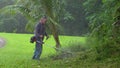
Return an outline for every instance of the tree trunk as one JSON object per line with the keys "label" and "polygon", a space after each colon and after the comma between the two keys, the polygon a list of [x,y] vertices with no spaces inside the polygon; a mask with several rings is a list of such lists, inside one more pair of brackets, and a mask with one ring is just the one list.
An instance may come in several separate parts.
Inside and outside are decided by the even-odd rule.
{"label": "tree trunk", "polygon": [[52,5],[52,0],[49,0],[49,4],[47,4],[47,0],[42,2],[45,4],[43,5],[44,9],[45,12],[47,16],[48,16],[52,19],[55,20],[53,21],[50,20],[51,24],[50,22],[49,25],[48,25],[53,35],[54,39],[56,43],[56,48],[60,48],[61,44],[60,46],[60,42],[57,29],[56,24],[55,26],[54,21],[56,22],[55,19],[56,21],[54,14],[53,9],[51,5]]}
{"label": "tree trunk", "polygon": [[55,25],[54,25],[52,22],[50,27],[54,38],[54,39],[56,43],[56,48],[60,48],[61,47],[59,38],[58,33],[58,32]]}

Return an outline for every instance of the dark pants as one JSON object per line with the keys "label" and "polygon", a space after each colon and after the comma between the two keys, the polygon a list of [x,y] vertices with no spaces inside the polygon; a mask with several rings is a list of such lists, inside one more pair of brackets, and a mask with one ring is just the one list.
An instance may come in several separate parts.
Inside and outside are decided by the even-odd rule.
{"label": "dark pants", "polygon": [[39,60],[40,57],[42,52],[42,42],[41,44],[42,40],[38,37],[36,37],[36,42],[34,54],[33,59]]}

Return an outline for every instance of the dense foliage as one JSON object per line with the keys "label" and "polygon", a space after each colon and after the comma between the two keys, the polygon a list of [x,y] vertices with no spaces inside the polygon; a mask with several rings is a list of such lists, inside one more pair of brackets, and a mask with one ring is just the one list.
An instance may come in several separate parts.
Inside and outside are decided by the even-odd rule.
{"label": "dense foliage", "polygon": [[83,5],[83,3],[86,1],[84,0],[66,0],[67,2],[66,9],[72,16],[72,20],[64,20],[61,25],[63,26],[65,30],[65,34],[70,35],[85,35],[88,31],[88,21],[84,18],[86,17],[85,14],[84,10],[85,8]]}
{"label": "dense foliage", "polygon": [[[114,56],[118,55],[116,56],[120,55],[119,53],[120,51],[120,23],[119,19],[120,21],[119,15],[120,17],[120,1],[118,0],[87,0],[84,4],[85,8],[86,6],[85,12],[86,10],[87,19],[89,20],[90,28],[90,36],[89,41],[92,46],[94,46],[97,52],[98,56],[99,59],[105,57],[110,57]],[[115,25],[115,22],[118,22],[119,21],[119,25],[118,23]]]}
{"label": "dense foliage", "polygon": [[[15,3],[15,4],[20,5],[20,4],[23,5],[18,7],[20,8],[13,11],[9,12],[13,14],[15,13],[16,10],[18,12],[19,9],[22,11],[24,12],[22,13],[14,15],[14,17],[9,14],[4,13],[6,14],[2,15],[4,14],[0,14],[2,23],[1,21],[0,27],[1,26],[2,26],[0,32],[19,32],[26,33],[25,27],[26,29],[27,27],[27,31],[33,31],[34,24],[38,21],[41,16],[45,14],[44,10],[40,7],[43,7],[38,5],[40,5],[39,0],[35,1],[31,0],[27,1],[29,0],[26,0],[22,1],[24,0],[19,1],[15,0],[4,0],[0,1],[0,7],[2,8],[6,6],[8,6]],[[82,4],[85,1],[83,0],[75,0],[77,1],[72,0],[68,0],[64,1],[64,0],[57,3],[55,3],[55,1],[54,2],[55,4],[53,6],[55,12],[54,13],[54,17],[55,15],[57,19],[58,17],[59,24],[63,26],[61,27],[64,29],[59,29],[63,31],[59,33],[61,34],[70,35],[82,35],[87,33],[88,29],[88,23],[85,19],[84,10],[84,8]],[[3,25],[4,27],[8,27],[8,25],[5,25],[4,19],[6,22],[6,18],[8,21],[10,17],[11,19],[11,16],[13,20],[14,18],[16,22],[17,21],[18,22],[12,23],[14,21],[10,21],[8,22],[12,24],[16,28],[13,28],[13,26],[9,26],[10,29],[11,30],[3,29],[2,30]],[[25,17],[21,16],[20,14],[24,14]],[[19,23],[20,27],[16,24]],[[17,16],[19,19],[15,19]],[[7,11],[2,11],[2,13],[5,12]],[[61,7],[58,6],[61,5]],[[66,7],[65,8],[65,9],[62,8]],[[27,14],[28,12],[29,14],[29,15]],[[28,8],[30,9],[25,9]],[[28,24],[27,21],[29,22]],[[66,11],[67,9],[67,13]],[[26,26],[26,22],[27,24]],[[21,27],[22,25],[22,29]],[[28,18],[25,18],[26,17]],[[69,29],[70,28],[72,29]],[[21,31],[18,31],[19,30]],[[57,2],[57,0],[56,1]]]}
{"label": "dense foliage", "polygon": [[[18,14],[13,15],[9,13],[4,13],[7,11],[2,11],[0,14],[0,32],[17,32],[21,33],[26,32],[25,29],[25,28],[27,21],[24,16],[18,13]],[[0,0],[0,9],[1,9],[6,6],[9,5],[13,4],[15,2],[12,0],[7,1],[9,0]],[[6,29],[6,27],[7,27],[7,28]]]}

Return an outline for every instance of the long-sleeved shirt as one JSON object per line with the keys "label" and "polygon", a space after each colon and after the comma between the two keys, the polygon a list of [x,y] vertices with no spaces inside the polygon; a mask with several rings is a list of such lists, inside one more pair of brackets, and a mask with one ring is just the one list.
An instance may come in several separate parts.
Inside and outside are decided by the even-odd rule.
{"label": "long-sleeved shirt", "polygon": [[34,32],[36,37],[40,37],[40,35],[44,35],[42,36],[46,35],[47,37],[47,34],[45,30],[45,25],[41,23],[38,23],[35,28],[35,32]]}

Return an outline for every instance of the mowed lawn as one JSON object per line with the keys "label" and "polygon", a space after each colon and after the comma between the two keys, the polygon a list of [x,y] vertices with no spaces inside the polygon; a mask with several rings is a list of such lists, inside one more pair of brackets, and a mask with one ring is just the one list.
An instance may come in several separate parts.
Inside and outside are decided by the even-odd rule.
{"label": "mowed lawn", "polygon": [[[56,65],[52,67],[52,64],[55,62],[51,62],[53,61],[49,58],[49,56],[57,54],[56,53],[56,52],[54,48],[51,47],[55,47],[55,42],[52,36],[49,36],[51,37],[47,40],[43,40],[45,41],[45,44],[43,46],[43,51],[42,53],[40,62],[33,60],[32,59],[33,54],[34,50],[34,48],[35,42],[34,44],[30,43],[30,37],[34,35],[32,34],[23,34],[7,33],[0,33],[0,37],[4,38],[6,41],[6,45],[4,47],[0,48],[0,68],[58,68],[56,67],[60,68],[62,66],[58,66]],[[85,42],[85,37],[69,36],[60,36],[60,38],[61,44],[63,48],[68,46],[72,44],[73,43],[77,43],[84,44]],[[48,64],[50,66],[51,64],[51,67],[47,67]]]}

